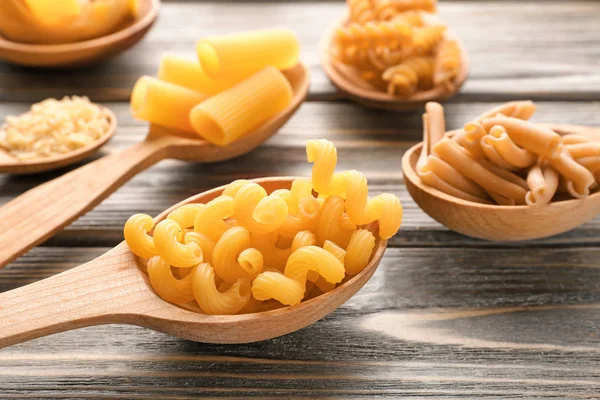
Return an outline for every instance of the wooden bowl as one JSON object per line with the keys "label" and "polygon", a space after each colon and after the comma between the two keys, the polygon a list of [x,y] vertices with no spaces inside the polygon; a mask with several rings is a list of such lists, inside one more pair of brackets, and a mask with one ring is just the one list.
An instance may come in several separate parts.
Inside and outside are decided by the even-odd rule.
{"label": "wooden bowl", "polygon": [[113,56],[133,46],[143,38],[157,19],[160,7],[160,0],[140,0],[140,9],[138,17],[130,24],[115,33],[94,39],[73,43],[51,45],[41,44],[31,44],[14,42],[0,36],[0,59],[13,64],[31,67],[41,67],[62,68],[90,64]]}

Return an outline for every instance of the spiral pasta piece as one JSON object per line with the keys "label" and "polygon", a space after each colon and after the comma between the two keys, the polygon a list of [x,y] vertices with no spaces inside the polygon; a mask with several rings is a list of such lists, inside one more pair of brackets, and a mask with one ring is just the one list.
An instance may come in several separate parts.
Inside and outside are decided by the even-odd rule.
{"label": "spiral pasta piece", "polygon": [[376,22],[368,22],[363,25],[356,23],[351,23],[346,26],[342,26],[337,29],[335,35],[335,39],[338,45],[342,47],[371,48],[369,47],[386,46],[392,48],[405,44],[411,43],[412,26],[405,22],[378,21]]}
{"label": "spiral pasta piece", "polygon": [[195,204],[186,204],[176,209],[169,214],[166,218],[176,222],[183,228],[193,227],[194,225],[195,218],[200,209],[205,205],[201,204]]}
{"label": "spiral pasta piece", "polygon": [[154,226],[153,218],[145,214],[134,214],[126,221],[124,228],[124,237],[127,244],[132,252],[139,257],[147,259],[156,255],[156,251],[153,237],[147,234]]}
{"label": "spiral pasta piece", "polygon": [[383,193],[369,200],[367,207],[367,220],[372,221],[379,221],[379,235],[381,238],[386,240],[394,236],[399,229],[401,225],[403,214],[403,210],[400,201],[396,196],[387,193]]}
{"label": "spiral pasta piece", "polygon": [[177,222],[169,219],[165,219],[157,224],[154,230],[154,242],[157,253],[170,265],[180,268],[189,268],[203,261],[203,256],[201,248],[195,242],[190,242],[186,244],[181,243],[183,236],[183,230]]}
{"label": "spiral pasta piece", "polygon": [[355,275],[364,269],[369,262],[375,245],[375,238],[372,232],[364,229],[358,229],[353,235],[346,249],[345,266],[346,273],[349,275]]}
{"label": "spiral pasta piece", "polygon": [[188,275],[184,279],[179,280],[174,277],[170,266],[161,256],[153,256],[148,262],[147,268],[150,282],[152,287],[160,297],[166,301],[177,304],[183,304],[194,300],[192,289],[192,274]]}
{"label": "spiral pasta piece", "polygon": [[351,21],[363,24],[370,21],[374,20],[376,16],[373,7],[373,0],[346,0],[347,5],[349,10],[349,16]]}
{"label": "spiral pasta piece", "polygon": [[252,283],[252,293],[255,299],[262,301],[273,299],[285,305],[295,305],[301,302],[305,293],[305,282],[303,284],[279,272],[266,271],[258,275]]}
{"label": "spiral pasta piece", "polygon": [[[336,288],[336,283],[329,282],[315,271],[312,270],[307,273],[307,279],[312,282],[314,282],[317,287],[322,293],[327,293]],[[343,264],[345,260],[346,255],[346,251],[334,243],[330,241],[326,241],[323,245],[324,250],[330,253],[334,256]]]}
{"label": "spiral pasta piece", "polygon": [[318,223],[315,233],[319,244],[324,243],[327,239],[343,247],[346,247],[354,230],[346,230],[342,228],[341,221],[345,206],[343,199],[337,196],[328,197],[323,205],[321,211],[321,217]]}
{"label": "spiral pasta piece", "polygon": [[250,233],[247,229],[242,226],[236,226],[226,231],[216,243],[213,253],[213,265],[218,276],[227,282],[232,283],[236,282],[239,278],[248,278],[254,276],[262,270],[264,261],[262,256],[246,252],[240,263],[240,256],[243,251],[251,248]]}
{"label": "spiral pasta piece", "polygon": [[440,41],[435,56],[433,80],[435,86],[442,85],[451,91],[454,87],[453,82],[460,72],[462,61],[460,48],[457,40],[453,39],[448,39]]}
{"label": "spiral pasta piece", "polygon": [[234,212],[234,199],[231,197],[226,195],[222,195],[209,202],[201,209],[197,212],[194,222],[194,230],[205,235],[212,240],[216,242],[221,237],[223,233],[227,231],[228,227],[224,220],[232,216]]}
{"label": "spiral pasta piece", "polygon": [[251,237],[251,246],[259,251],[263,254],[265,270],[267,267],[282,271],[288,258],[291,253],[291,248],[283,249],[277,247],[278,235],[276,232],[272,232],[263,234],[252,232]]}
{"label": "spiral pasta piece", "polygon": [[330,141],[323,139],[319,140],[309,140],[306,145],[307,161],[314,164],[312,170],[312,183],[316,192],[318,192],[320,196],[326,196],[331,195],[331,189],[333,177],[337,163],[337,151],[334,145]]}
{"label": "spiral pasta piece", "polygon": [[345,270],[342,262],[336,258],[336,256],[327,251],[322,248],[315,246],[304,246],[291,254],[286,264],[284,272],[286,276],[298,281],[305,281],[309,270],[314,270],[327,281],[331,283],[338,283],[342,281],[345,275]]}
{"label": "spiral pasta piece", "polygon": [[[442,40],[447,28],[443,25],[430,25],[414,29],[411,46],[414,48],[417,55],[430,55],[436,47]],[[433,72],[432,77],[433,79]]]}
{"label": "spiral pasta piece", "polygon": [[214,241],[204,234],[197,232],[187,232],[184,236],[184,243],[187,244],[194,243],[202,250],[203,260],[201,260],[208,263],[212,263],[212,256],[214,249],[215,245]]}
{"label": "spiral pasta piece", "polygon": [[412,93],[419,87],[431,87],[433,75],[434,61],[432,57],[416,57],[410,58],[398,65],[388,68],[382,75],[383,80],[388,81],[388,86],[387,90],[389,94],[394,94],[407,95]]}
{"label": "spiral pasta piece", "polygon": [[249,280],[245,278],[239,279],[225,291],[221,292],[217,289],[215,281],[215,273],[213,267],[207,263],[202,263],[195,268],[192,287],[193,291],[193,296],[204,313],[214,315],[229,315],[236,314],[248,304],[251,296],[251,286]]}

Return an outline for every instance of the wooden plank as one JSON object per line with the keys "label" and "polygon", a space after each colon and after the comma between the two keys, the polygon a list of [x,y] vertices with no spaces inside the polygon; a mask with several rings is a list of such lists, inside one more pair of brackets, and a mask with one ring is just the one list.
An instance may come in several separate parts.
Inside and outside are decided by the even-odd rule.
{"label": "wooden plank", "polygon": [[[543,2],[528,0],[516,2],[499,1],[479,2],[460,0],[440,3],[440,15],[463,40],[471,58],[471,76],[459,98],[461,101],[510,99],[530,97],[541,99],[600,100],[600,74],[596,66],[600,64],[600,54],[595,46],[600,30],[596,17],[600,11],[600,3],[580,0],[565,2]],[[203,35],[277,25],[286,25],[297,31],[303,46],[302,58],[311,68],[313,81],[311,100],[335,99],[339,97],[319,67],[319,41],[327,26],[343,12],[344,7],[341,2],[298,3],[170,2],[164,4],[161,17],[156,27],[140,45],[111,61],[96,66],[74,70],[50,72],[0,65],[0,100],[21,101],[38,101],[47,97],[58,97],[74,94],[87,95],[98,101],[126,100],[135,81],[141,74],[155,74],[160,56],[166,50],[193,56],[194,42]]]}
{"label": "wooden plank", "polygon": [[[284,396],[327,397],[387,395],[393,397],[449,396],[462,397],[591,397],[600,391],[600,342],[596,328],[600,323],[600,270],[597,266],[598,248],[539,249],[448,249],[443,252],[414,247],[405,249],[389,249],[380,268],[366,286],[339,310],[312,326],[290,335],[261,343],[235,346],[192,343],[141,328],[118,326],[88,328],[40,339],[0,351],[0,397],[134,397],[172,396],[179,399],[197,396],[280,397]],[[105,251],[101,248],[39,248],[1,272],[0,292],[72,267]]]}
{"label": "wooden plank", "polygon": [[[421,127],[420,112],[405,113],[373,112],[349,103],[305,103],[281,132],[256,151],[234,161],[206,165],[186,163],[178,161],[164,161],[136,177],[97,207],[50,241],[50,245],[114,246],[122,239],[122,226],[128,217],[138,211],[153,215],[192,195],[240,178],[291,175],[309,176],[311,166],[306,162],[304,146],[307,139],[326,138],[333,141],[339,148],[340,169],[359,169],[369,177],[372,193],[387,191],[397,194],[403,203],[405,214],[402,230],[391,242],[391,246],[502,246],[507,245],[468,239],[449,231],[425,215],[412,200],[403,185],[400,163],[402,155],[407,148],[419,140]],[[596,103],[581,102],[555,103],[539,102],[536,120],[600,126],[600,106]],[[110,107],[116,112],[120,122],[118,132],[106,151],[117,150],[143,139],[146,129],[144,124],[131,118],[126,103],[110,103]],[[578,229],[556,237],[535,242],[539,246],[563,246],[600,243],[600,217]],[[22,177],[0,176],[0,205],[25,191],[65,171]],[[449,129],[456,127],[495,104],[475,103],[453,103],[446,106]],[[23,104],[0,104],[0,113],[19,113],[27,107]],[[529,246],[531,243],[517,243],[510,246]],[[3,226],[0,220],[0,229],[11,229]]]}

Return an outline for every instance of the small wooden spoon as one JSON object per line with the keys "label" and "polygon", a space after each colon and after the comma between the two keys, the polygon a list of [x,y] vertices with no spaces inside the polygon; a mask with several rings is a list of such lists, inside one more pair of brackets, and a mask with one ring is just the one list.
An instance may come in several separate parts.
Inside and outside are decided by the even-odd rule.
{"label": "small wooden spoon", "polygon": [[466,51],[459,41],[462,57],[461,70],[455,80],[452,90],[448,90],[444,87],[440,86],[424,91],[417,92],[407,97],[394,95],[378,90],[360,78],[355,69],[332,58],[330,50],[333,46],[335,31],[338,26],[346,24],[348,17],[344,17],[339,23],[335,25],[325,37],[321,45],[321,64],[326,74],[332,83],[346,96],[352,100],[369,108],[399,111],[422,109],[427,102],[432,101],[440,102],[454,96],[460,89],[468,77],[469,69],[469,62]]}
{"label": "small wooden spoon", "polygon": [[0,268],[4,266],[29,249],[45,240],[88,211],[135,175],[161,160],[168,158],[201,162],[213,162],[231,159],[253,150],[277,132],[291,117],[307,96],[310,83],[309,71],[305,65],[300,64],[284,73],[292,87],[294,94],[292,102],[281,114],[267,122],[234,143],[225,147],[218,147],[210,144],[196,135],[179,136],[174,132],[160,126],[152,126],[146,139],[142,142],[94,161],[30,190],[0,207],[0,220],[6,229],[0,229]]}
{"label": "small wooden spoon", "polygon": [[[378,239],[371,261],[362,271],[332,291],[294,306],[259,313],[228,316],[214,316],[197,313],[166,302],[156,295],[150,285],[142,264],[124,242],[100,257],[79,267],[33,284],[0,294],[0,348],[55,333],[87,326],[106,324],[131,324],[149,328],[189,340],[212,343],[248,343],[277,337],[300,329],[318,320],[337,309],[358,291],[371,278],[382,258],[387,244],[385,240]],[[206,203],[221,194],[224,186],[192,197],[164,212],[156,218],[155,222],[162,220],[175,208],[187,203]],[[269,192],[277,189],[290,188],[294,177],[254,179]]]}
{"label": "small wooden spoon", "polygon": [[117,32],[98,38],[79,42],[53,45],[41,44],[33,44],[14,42],[0,36],[0,58],[10,63],[24,66],[37,67],[70,67],[88,64],[111,57],[137,44],[147,33],[158,17],[160,6],[160,0],[139,0],[139,10],[138,15],[134,21]]}
{"label": "small wooden spoon", "polygon": [[[468,236],[489,240],[518,241],[536,239],[551,236],[568,231],[594,218],[600,211],[600,192],[595,193],[584,199],[577,199],[558,201],[540,207],[487,205],[466,201],[443,193],[422,183],[415,170],[416,163],[419,157],[422,145],[418,144],[407,150],[402,159],[402,169],[408,191],[419,207],[431,217],[450,229]],[[542,124],[560,134],[577,133],[600,138],[600,129],[581,126],[550,124]]]}
{"label": "small wooden spoon", "polygon": [[87,146],[64,154],[47,157],[43,157],[27,160],[20,160],[13,156],[8,152],[0,148],[0,174],[4,173],[11,174],[28,174],[48,171],[76,163],[86,158],[105,144],[114,136],[117,126],[117,119],[113,112],[101,106],[107,114],[110,125],[108,131],[100,138]]}

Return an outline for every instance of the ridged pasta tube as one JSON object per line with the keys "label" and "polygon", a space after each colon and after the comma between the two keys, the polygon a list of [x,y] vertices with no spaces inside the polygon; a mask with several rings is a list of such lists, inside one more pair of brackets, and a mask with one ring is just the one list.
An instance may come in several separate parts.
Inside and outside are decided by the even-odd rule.
{"label": "ridged pasta tube", "polygon": [[364,269],[369,262],[375,246],[375,238],[372,232],[364,229],[360,229],[355,231],[346,249],[346,256],[344,261],[346,273],[349,275],[355,275]]}
{"label": "ridged pasta tube", "polygon": [[387,240],[395,235],[399,229],[401,225],[403,214],[403,210],[399,199],[394,195],[387,193],[382,193],[369,200],[367,207],[367,220],[372,221],[378,220],[379,224],[379,236],[383,239]]}
{"label": "ridged pasta tube", "polygon": [[323,244],[327,239],[343,247],[346,247],[354,230],[344,230],[341,226],[341,219],[345,209],[344,200],[336,195],[331,197],[327,198],[321,209],[321,216],[315,232],[319,244]]}
{"label": "ridged pasta tube", "polygon": [[200,247],[202,251],[203,257],[203,261],[208,263],[212,263],[212,256],[214,249],[215,245],[214,241],[204,234],[199,232],[187,232],[184,237],[184,244],[194,243]]}
{"label": "ridged pasta tube", "polygon": [[150,283],[159,296],[166,301],[177,304],[184,304],[194,300],[192,289],[192,283],[193,275],[191,274],[180,280],[174,277],[170,265],[161,256],[155,256],[149,259],[147,267]]}
{"label": "ridged pasta tube", "polygon": [[202,311],[207,314],[216,315],[232,315],[237,313],[248,304],[251,296],[251,288],[249,280],[245,278],[239,279],[225,291],[221,292],[217,289],[215,281],[215,273],[213,267],[207,263],[202,263],[196,267],[193,276],[193,295]]}
{"label": "ridged pasta tube", "polygon": [[148,259],[156,255],[156,250],[153,237],[148,234],[154,226],[153,218],[145,214],[134,214],[126,221],[124,228],[124,238],[131,251],[136,255],[144,259]]}
{"label": "ridged pasta tube", "polygon": [[201,209],[197,212],[194,222],[194,230],[205,235],[215,242],[220,238],[223,233],[227,231],[228,227],[224,220],[232,216],[234,211],[234,199],[229,196],[223,195],[214,199],[208,203]]}
{"label": "ridged pasta tube", "polygon": [[203,256],[201,248],[195,242],[190,242],[186,244],[181,243],[183,236],[183,231],[179,224],[173,220],[165,219],[156,225],[153,236],[156,250],[159,255],[170,265],[180,268],[189,268],[203,261]]}
{"label": "ridged pasta tube", "polygon": [[284,268],[288,258],[291,253],[291,248],[282,249],[277,247],[278,235],[276,232],[270,232],[265,234],[261,234],[253,232],[251,235],[251,246],[259,250],[263,254],[265,269],[268,267],[280,270]]}
{"label": "ridged pasta tube", "polygon": [[213,264],[217,275],[225,281],[231,283],[235,282],[241,278],[247,278],[255,276],[263,269],[263,256],[254,253],[259,251],[255,249],[251,252],[244,252],[251,248],[250,233],[245,227],[237,226],[226,231],[216,243],[213,253]]}

